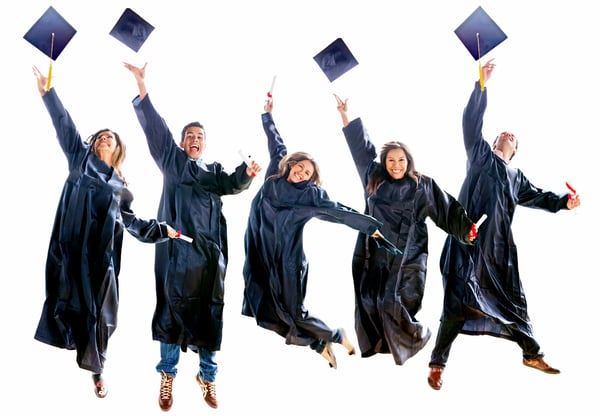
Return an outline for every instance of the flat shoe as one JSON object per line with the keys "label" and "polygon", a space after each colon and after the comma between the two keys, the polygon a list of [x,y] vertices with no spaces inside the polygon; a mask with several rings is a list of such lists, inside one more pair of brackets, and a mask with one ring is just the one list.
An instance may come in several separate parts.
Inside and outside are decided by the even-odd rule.
{"label": "flat shoe", "polygon": [[355,355],[356,351],[354,347],[350,342],[347,337],[344,329],[342,327],[341,331],[342,335],[342,340],[341,342],[343,346],[347,349],[348,353],[348,355]]}
{"label": "flat shoe", "polygon": [[334,368],[335,369],[337,368],[337,364],[335,356],[333,352],[331,342],[327,342],[323,350],[320,354],[328,361],[330,368]]}
{"label": "flat shoe", "polygon": [[106,387],[102,378],[101,374],[93,374],[92,376],[95,387],[94,389],[95,395],[99,398],[103,398],[107,396],[108,391]]}

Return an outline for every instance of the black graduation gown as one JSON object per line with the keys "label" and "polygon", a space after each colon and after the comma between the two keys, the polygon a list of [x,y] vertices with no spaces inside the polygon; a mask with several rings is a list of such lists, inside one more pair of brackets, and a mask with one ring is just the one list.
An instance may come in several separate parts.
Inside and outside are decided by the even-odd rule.
{"label": "black graduation gown", "polygon": [[356,302],[355,327],[362,356],[368,357],[378,353],[391,353],[396,364],[401,365],[424,347],[431,335],[429,329],[414,317],[421,308],[426,279],[428,252],[428,232],[425,220],[429,218],[440,228],[459,241],[466,243],[472,222],[456,199],[441,189],[432,178],[419,174],[418,186],[414,180],[406,176],[400,180],[384,182],[372,196],[368,194],[366,187],[371,174],[378,168],[377,151],[361,121],[358,117],[345,127],[343,131],[363,186],[366,205],[365,212],[383,222],[382,233],[404,253],[399,256],[391,256],[384,251],[374,249],[373,243],[359,234],[355,247],[353,261],[353,271]]}
{"label": "black graduation gown", "polygon": [[120,271],[123,227],[142,242],[162,242],[168,239],[166,225],[153,220],[147,221],[137,218],[131,209],[132,195],[116,172],[91,152],[91,147],[83,142],[69,114],[63,106],[53,88],[42,97],[51,117],[59,143],[68,161],[69,175],[64,185],[57,209],[50,241],[46,266],[46,297],[34,339],[61,348],[77,350],[77,363],[82,368],[97,373],[102,372],[106,355],[108,340],[117,327],[118,294],[118,277]]}
{"label": "black graduation gown", "polygon": [[482,91],[477,81],[463,114],[463,125],[464,143],[467,155],[467,173],[458,198],[472,218],[477,219],[486,213],[488,218],[480,227],[479,236],[473,246],[462,245],[451,239],[446,240],[440,260],[445,292],[442,320],[468,320],[461,329],[464,334],[486,334],[515,340],[511,333],[520,332],[532,338],[532,329],[527,311],[527,303],[519,275],[517,252],[511,229],[512,220],[517,205],[555,212],[566,207],[568,194],[561,196],[538,188],[529,182],[521,170],[509,167],[504,160],[493,153],[490,145],[484,139],[482,134],[483,118],[487,103],[487,89]]}
{"label": "black graduation gown", "polygon": [[142,101],[137,96],[133,102],[135,112],[146,137],[150,152],[163,176],[163,185],[157,219],[166,221],[173,227],[194,240],[192,244],[180,239],[175,239],[163,245],[157,245],[155,256],[156,306],[152,323],[153,340],[180,345],[184,352],[189,344],[215,351],[220,349],[222,338],[224,298],[224,282],[228,260],[227,225],[222,210],[222,196],[236,194],[248,188],[253,178],[246,174],[246,166],[242,162],[231,175],[225,171],[221,164],[192,161],[176,143],[166,123],[158,113],[147,95]]}
{"label": "black graduation gown", "polygon": [[380,222],[339,203],[330,200],[325,190],[308,181],[296,184],[288,183],[285,177],[270,177],[278,172],[279,161],[288,153],[269,112],[262,115],[263,127],[267,136],[270,161],[264,184],[252,201],[245,238],[246,258],[243,271],[245,285],[242,314],[255,318],[258,325],[275,332],[285,338],[287,344],[306,346],[316,341],[332,341],[335,332],[324,323],[304,308],[309,266],[303,248],[303,230],[306,223],[313,218],[345,225],[370,235],[381,226]]}

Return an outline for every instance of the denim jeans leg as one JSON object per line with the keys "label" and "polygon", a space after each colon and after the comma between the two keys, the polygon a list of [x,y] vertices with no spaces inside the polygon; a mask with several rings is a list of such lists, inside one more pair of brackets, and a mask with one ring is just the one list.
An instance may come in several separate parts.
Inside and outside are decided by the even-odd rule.
{"label": "denim jeans leg", "polygon": [[176,367],[178,363],[180,355],[180,348],[178,344],[169,344],[160,342],[160,354],[161,358],[159,362],[156,367],[157,372],[162,373],[163,371],[170,376],[175,377],[177,372],[177,368]]}
{"label": "denim jeans leg", "polygon": [[215,382],[218,368],[215,358],[216,358],[216,353],[205,348],[199,348],[199,359],[200,361],[198,374],[204,381],[209,382]]}

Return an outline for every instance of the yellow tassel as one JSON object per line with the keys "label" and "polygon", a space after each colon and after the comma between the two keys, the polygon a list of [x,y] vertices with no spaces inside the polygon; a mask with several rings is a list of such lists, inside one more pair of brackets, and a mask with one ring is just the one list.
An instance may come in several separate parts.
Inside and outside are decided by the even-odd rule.
{"label": "yellow tassel", "polygon": [[480,61],[479,64],[479,80],[481,91],[484,91],[485,87],[485,85],[483,75],[483,71]]}
{"label": "yellow tassel", "polygon": [[50,89],[51,84],[52,70],[52,62],[50,62],[48,74],[46,86],[46,91],[49,91]]}

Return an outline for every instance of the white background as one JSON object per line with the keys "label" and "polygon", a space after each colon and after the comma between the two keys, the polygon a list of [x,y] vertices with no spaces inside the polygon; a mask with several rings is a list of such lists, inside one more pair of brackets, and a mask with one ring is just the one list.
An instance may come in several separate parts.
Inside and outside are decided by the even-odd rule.
{"label": "white background", "polygon": [[[268,157],[260,116],[272,76],[276,75],[274,119],[290,150],[308,150],[321,164],[325,188],[333,199],[362,210],[362,189],[341,131],[341,123],[333,93],[349,99],[350,117],[361,116],[376,144],[396,139],[410,144],[420,171],[435,178],[444,189],[457,196],[466,169],[460,116],[477,78],[477,64],[452,32],[480,4],[509,37],[483,60],[494,57],[497,67],[490,82],[484,132],[489,141],[502,130],[512,130],[521,141],[514,161],[535,185],[563,194],[567,178],[582,195],[582,206],[575,212],[548,213],[518,207],[513,228],[520,255],[520,268],[534,330],[550,364],[563,370],[559,376],[547,375],[523,366],[517,344],[495,338],[459,336],[453,347],[441,392],[427,386],[428,362],[433,342],[403,366],[396,366],[389,354],[370,358],[348,357],[338,345],[338,370],[330,370],[325,361],[307,348],[286,346],[282,338],[258,327],[252,319],[241,316],[243,236],[250,201],[264,177],[260,176],[244,194],[223,198],[229,229],[230,261],[226,283],[225,324],[217,387],[220,408],[214,412],[204,404],[194,378],[198,366],[195,355],[183,354],[174,388],[173,415],[202,413],[279,415],[392,413],[497,414],[592,414],[597,408],[597,250],[596,150],[598,139],[598,13],[594,1],[445,1],[409,2],[340,0],[291,2],[262,0],[85,2],[32,0],[12,3],[1,12],[3,132],[1,175],[4,194],[0,213],[4,221],[0,301],[3,408],[14,414],[104,415],[129,410],[136,414],[162,414],[157,404],[159,377],[154,368],[159,358],[158,343],[151,339],[150,323],[154,306],[153,248],[125,235],[120,288],[119,327],[110,341],[105,376],[110,392],[105,400],[95,398],[90,375],[76,366],[74,352],[57,349],[32,339],[44,299],[45,255],[58,197],[68,170],[37,88],[31,65],[47,71],[49,60],[22,37],[50,4],[78,30],[76,35],[54,64],[53,85],[84,137],[106,126],[118,132],[129,147],[124,173],[136,198],[134,208],[141,218],[155,216],[162,179],[151,158],[130,102],[138,92],[132,75],[121,64],[125,61],[141,66],[146,62],[148,94],[177,137],[186,122],[197,120],[206,125],[208,144],[204,158],[222,162],[229,171],[241,162],[236,150],[243,146],[266,168]],[[306,307],[332,326],[344,326],[354,341],[350,261],[356,233],[346,227],[315,221],[306,227],[305,248],[311,266]],[[436,332],[443,300],[438,260],[445,234],[430,223],[430,262],[424,305],[418,317]],[[331,84],[311,58],[336,38],[343,37],[360,64]],[[107,34],[126,7],[132,8],[156,28],[137,54]]]}

